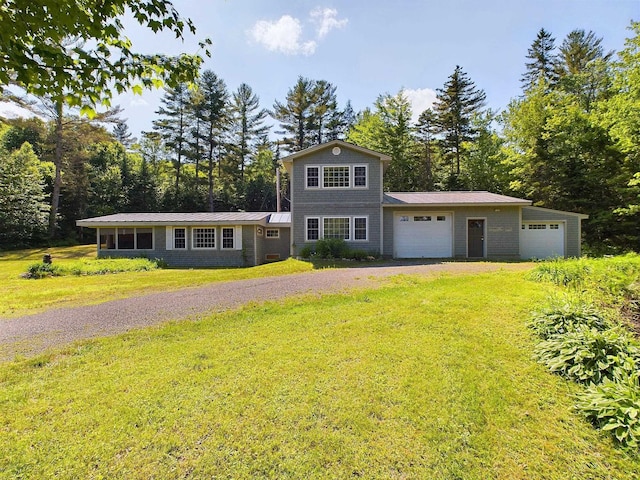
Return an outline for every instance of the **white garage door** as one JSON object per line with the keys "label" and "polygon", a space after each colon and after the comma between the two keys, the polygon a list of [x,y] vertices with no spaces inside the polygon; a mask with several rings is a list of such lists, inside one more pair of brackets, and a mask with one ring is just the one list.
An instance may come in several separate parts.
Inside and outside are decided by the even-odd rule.
{"label": "white garage door", "polygon": [[564,223],[545,222],[529,222],[523,223],[520,237],[521,245],[520,244],[521,256],[524,259],[538,258],[540,259],[559,256],[564,256],[565,234],[565,227]]}
{"label": "white garage door", "polygon": [[440,212],[414,212],[406,214],[394,214],[394,248],[396,258],[445,258],[452,257],[452,214]]}

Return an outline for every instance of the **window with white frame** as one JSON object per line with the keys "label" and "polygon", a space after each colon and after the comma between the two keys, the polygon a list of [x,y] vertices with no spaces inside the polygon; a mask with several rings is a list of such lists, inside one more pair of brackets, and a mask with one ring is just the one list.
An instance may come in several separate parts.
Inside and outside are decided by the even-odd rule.
{"label": "window with white frame", "polygon": [[277,239],[280,237],[279,233],[279,229],[266,229],[266,238],[271,239]]}
{"label": "window with white frame", "polygon": [[318,240],[320,233],[319,222],[319,218],[307,218],[306,223],[306,240],[311,241]]}
{"label": "window with white frame", "polygon": [[177,249],[186,249],[186,228],[175,228],[174,231],[174,248]]}
{"label": "window with white frame", "polygon": [[367,217],[354,217],[354,233],[353,238],[357,241],[368,240],[367,233]]}
{"label": "window with white frame", "polygon": [[350,188],[350,166],[325,166],[323,169],[323,188]]}
{"label": "window with white frame", "polygon": [[323,238],[332,238],[348,240],[350,239],[350,217],[324,217],[323,222]]}
{"label": "window with white frame", "polygon": [[234,249],[234,244],[235,232],[233,227],[222,227],[222,249]]}
{"label": "window with white frame", "polygon": [[307,188],[319,188],[320,184],[319,183],[319,166],[307,166],[306,171],[306,184]]}
{"label": "window with white frame", "polygon": [[193,240],[193,249],[216,249],[216,230],[213,226],[209,228],[194,228],[192,232]]}
{"label": "window with white frame", "polygon": [[335,238],[350,241],[368,241],[368,217],[357,217],[310,217],[306,218],[306,241],[314,241],[322,238],[327,239]]}
{"label": "window with white frame", "polygon": [[367,169],[366,165],[357,165],[353,167],[353,175],[354,179],[353,183],[354,187],[359,188],[367,188]]}

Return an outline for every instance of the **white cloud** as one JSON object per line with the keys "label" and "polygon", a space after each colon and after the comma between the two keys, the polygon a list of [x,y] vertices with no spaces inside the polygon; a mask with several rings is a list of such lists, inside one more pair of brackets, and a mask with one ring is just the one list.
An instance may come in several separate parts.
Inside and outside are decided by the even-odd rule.
{"label": "white cloud", "polygon": [[416,122],[421,113],[428,108],[432,107],[436,99],[436,94],[435,90],[428,88],[421,89],[404,89],[403,91],[407,98],[411,104],[413,113],[412,117],[412,121]]}
{"label": "white cloud", "polygon": [[135,107],[145,107],[149,105],[149,104],[146,100],[141,97],[134,97],[129,103],[130,106]]}
{"label": "white cloud", "polygon": [[302,27],[299,20],[288,15],[284,15],[278,20],[274,22],[265,20],[261,20],[256,23],[249,33],[255,41],[264,46],[271,51],[280,52],[289,55],[298,55],[296,54],[310,55],[314,53],[317,45],[315,41],[302,41]]}
{"label": "white cloud", "polygon": [[338,13],[336,9],[318,7],[310,12],[312,20],[317,26],[317,35],[319,39],[324,37],[332,30],[338,28],[343,28],[348,24],[348,19],[337,19]]}
{"label": "white cloud", "polygon": [[7,102],[0,102],[0,117],[4,117],[9,119],[14,118],[27,118],[36,117],[39,116],[27,109],[21,107],[15,104]]}

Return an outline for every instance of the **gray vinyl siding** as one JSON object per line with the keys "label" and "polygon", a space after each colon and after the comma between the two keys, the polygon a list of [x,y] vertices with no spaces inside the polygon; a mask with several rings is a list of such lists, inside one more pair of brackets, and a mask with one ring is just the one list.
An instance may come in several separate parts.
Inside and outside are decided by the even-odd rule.
{"label": "gray vinyl siding", "polygon": [[166,226],[153,227],[154,233],[154,250],[99,250],[98,257],[127,258],[146,257],[152,259],[156,258],[164,260],[170,267],[237,267],[253,265],[255,256],[253,231],[255,227],[244,225],[242,229],[242,250],[221,250],[220,245],[222,237],[222,227],[216,227],[216,242],[217,248],[209,250],[192,249],[192,227],[186,227],[187,242],[187,249],[166,250]]}
{"label": "gray vinyl siding", "polygon": [[579,257],[581,254],[581,217],[575,214],[565,214],[561,212],[539,208],[523,207],[522,212],[522,221],[527,222],[536,221],[561,222],[565,222],[565,257]]}
{"label": "gray vinyl siding", "polygon": [[[340,156],[332,155],[331,149],[322,150],[308,156],[297,159],[293,162],[291,180],[292,227],[291,236],[294,255],[298,255],[303,247],[316,242],[306,242],[306,217],[368,217],[368,241],[348,241],[351,248],[365,250],[375,254],[381,251],[380,222],[380,207],[382,195],[382,163],[379,158],[342,147]],[[306,166],[333,166],[335,165],[367,165],[367,188],[306,188]],[[322,185],[322,168],[320,168],[319,174]]]}
{"label": "gray vinyl siding", "polygon": [[264,263],[268,261],[274,261],[272,260],[267,260],[267,255],[279,255],[280,259],[287,259],[290,255],[290,227],[266,227],[269,229],[279,229],[279,238],[266,238],[266,228],[265,230],[265,234],[258,242],[259,252],[258,259],[258,263]]}
{"label": "gray vinyl siding", "polygon": [[453,212],[453,251],[455,257],[467,258],[467,219],[485,219],[485,249],[487,258],[519,258],[519,232],[520,226],[519,211],[520,207],[432,207],[424,206],[422,207],[396,208],[384,207],[384,256],[389,257],[394,256],[393,243],[394,236],[393,227],[394,212]]}

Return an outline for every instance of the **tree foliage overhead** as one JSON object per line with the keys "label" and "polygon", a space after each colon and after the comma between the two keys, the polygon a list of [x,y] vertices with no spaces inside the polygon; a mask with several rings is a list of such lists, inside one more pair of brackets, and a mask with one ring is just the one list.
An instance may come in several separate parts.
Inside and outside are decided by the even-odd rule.
{"label": "tree foliage overhead", "polygon": [[[144,87],[175,86],[181,83],[195,81],[202,61],[202,56],[185,54],[174,56],[158,54],[143,54],[134,51],[131,41],[124,35],[121,17],[128,13],[140,24],[156,33],[162,31],[172,32],[178,40],[183,40],[187,33],[196,34],[192,20],[182,18],[168,0],[110,0],[106,2],[87,0],[5,0],[1,5],[0,26],[0,85],[17,84],[36,96],[49,96],[71,106],[82,106],[90,113],[97,104],[109,105],[113,92],[121,93],[132,88],[138,92]],[[211,42],[206,40],[200,43],[204,55],[209,55],[207,48]]]}

